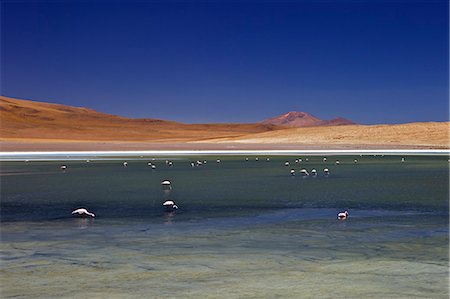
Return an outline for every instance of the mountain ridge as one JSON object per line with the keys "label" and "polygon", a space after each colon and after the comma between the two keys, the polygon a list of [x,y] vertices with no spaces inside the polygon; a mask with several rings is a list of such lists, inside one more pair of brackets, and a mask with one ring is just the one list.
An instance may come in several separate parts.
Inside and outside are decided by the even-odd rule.
{"label": "mountain ridge", "polygon": [[348,125],[352,125],[357,124],[352,121],[348,119],[341,117],[337,117],[333,119],[329,120],[324,120],[317,117],[309,113],[305,112],[293,111],[289,112],[281,115],[266,119],[259,123],[266,124],[270,124],[289,127],[301,127],[324,126],[329,126]]}
{"label": "mountain ridge", "polygon": [[0,137],[6,138],[61,139],[92,140],[156,140],[160,141],[169,140],[181,141],[195,139],[204,139],[222,137],[230,137],[239,135],[263,132],[278,129],[276,125],[262,124],[234,124],[230,123],[214,124],[189,124],[153,118],[128,118],[99,112],[89,108],[69,106],[44,102],[32,101],[0,96],[0,108],[1,116]]}
{"label": "mountain ridge", "polygon": [[434,122],[412,123],[397,125],[323,125],[329,123],[341,123],[346,120],[341,118],[325,121],[304,112],[286,113],[285,118],[289,120],[310,120],[319,125],[302,127],[291,127],[279,125],[259,123],[247,124],[226,123],[218,124],[187,124],[150,118],[144,119],[132,119],[103,113],[87,108],[17,99],[0,96],[0,151],[11,150],[31,151],[36,150],[97,150],[170,149],[204,149],[211,148],[224,150],[248,148],[255,149],[297,149],[306,148],[310,149],[349,148],[449,148],[449,122]]}

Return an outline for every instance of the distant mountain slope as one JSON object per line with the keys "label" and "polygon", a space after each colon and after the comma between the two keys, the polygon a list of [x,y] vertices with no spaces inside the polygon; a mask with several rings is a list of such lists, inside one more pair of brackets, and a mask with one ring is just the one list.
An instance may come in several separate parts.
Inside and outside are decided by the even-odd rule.
{"label": "distant mountain slope", "polygon": [[168,141],[199,140],[211,138],[240,136],[244,134],[264,132],[276,129],[275,125],[253,124],[185,124],[177,122],[154,119],[133,119],[102,113],[91,109],[41,102],[11,98],[0,96],[0,111],[1,115],[0,138],[7,138],[65,139],[84,140],[127,140]]}
{"label": "distant mountain slope", "polygon": [[356,123],[348,119],[340,117],[337,117],[337,118],[327,121],[327,125],[337,126],[342,125],[352,125],[356,124]]}
{"label": "distant mountain slope", "polygon": [[368,146],[384,148],[397,148],[400,146],[406,146],[410,148],[418,147],[437,148],[449,149],[449,144],[450,122],[422,122],[420,123],[411,123],[391,125],[359,125],[337,126],[322,126],[295,128],[287,128],[283,130],[251,134],[244,136],[229,138],[224,138],[207,141],[216,143],[233,144],[298,144],[300,147],[305,145],[323,147],[342,146],[353,149],[364,148]]}
{"label": "distant mountain slope", "polygon": [[163,124],[176,124],[176,122],[167,121],[156,119],[130,119],[122,117],[99,112],[92,109],[81,107],[66,106],[66,105],[9,98],[0,96],[0,109],[2,117],[2,122],[6,125],[13,122],[24,127],[33,127],[37,125],[43,126],[62,125],[79,127],[94,121],[101,121],[101,123],[126,123],[147,122]]}
{"label": "distant mountain slope", "polygon": [[316,117],[306,112],[291,111],[285,114],[264,120],[260,123],[265,124],[269,124],[281,126],[294,127],[309,127],[314,126],[339,125],[343,125],[356,124],[350,120],[341,117],[330,120],[323,120]]}

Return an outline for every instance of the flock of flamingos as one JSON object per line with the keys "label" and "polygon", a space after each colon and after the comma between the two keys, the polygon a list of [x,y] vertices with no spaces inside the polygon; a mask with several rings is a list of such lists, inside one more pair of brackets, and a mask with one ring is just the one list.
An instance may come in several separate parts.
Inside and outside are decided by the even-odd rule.
{"label": "flock of flamingos", "polygon": [[[72,215],[80,217],[90,217],[94,218],[95,214],[89,211],[85,208],[79,208],[72,211]],[[166,211],[173,211],[178,209],[178,207],[173,200],[166,200],[162,205]],[[300,170],[300,174],[304,177],[313,176],[313,177],[317,176],[317,170],[313,169],[309,172],[304,168]],[[342,220],[348,219],[349,215],[348,211],[346,210],[337,214],[337,219]],[[161,182],[161,184],[164,190],[171,190],[172,188],[171,182],[169,180],[165,180]],[[207,163],[207,160],[202,161],[198,160],[194,162],[190,162],[191,167],[198,167],[202,165]],[[326,177],[330,176],[330,172],[328,168],[324,168],[323,172]],[[156,165],[151,162],[148,162],[148,166],[152,168],[152,169],[156,169]],[[296,173],[295,169],[290,169],[290,175],[295,177]],[[170,167],[174,166],[172,161],[166,160],[166,164]],[[300,158],[294,160],[297,165],[298,164],[304,161]],[[64,172],[67,168],[67,165],[61,165],[60,167]],[[290,162],[287,161],[283,164],[287,167],[290,167]],[[128,167],[128,161],[123,162],[123,167]],[[336,159],[335,164],[339,166],[340,161]],[[215,163],[221,163],[221,159],[217,159]],[[400,162],[405,163],[405,158],[402,158]],[[323,157],[323,162],[327,161],[327,157]],[[354,164],[358,163],[358,159],[354,159]],[[265,160],[270,162],[270,157]],[[258,156],[254,160],[259,161]],[[249,161],[249,158],[245,158],[246,161]],[[304,159],[307,163],[308,158]],[[85,162],[89,163],[90,159]]]}

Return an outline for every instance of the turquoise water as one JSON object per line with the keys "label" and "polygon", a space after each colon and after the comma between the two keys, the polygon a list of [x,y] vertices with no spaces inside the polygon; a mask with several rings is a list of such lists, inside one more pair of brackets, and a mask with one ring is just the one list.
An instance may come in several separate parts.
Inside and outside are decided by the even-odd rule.
{"label": "turquoise water", "polygon": [[[403,298],[448,298],[449,260],[448,241],[449,177],[447,156],[408,156],[403,164],[400,156],[328,156],[325,164],[320,156],[301,157],[302,163],[294,163],[300,157],[259,157],[259,162],[251,155],[247,163],[244,156],[231,157],[167,157],[175,164],[170,168],[165,162],[166,158],[153,160],[149,157],[128,159],[128,167],[123,167],[123,159],[104,161],[3,162],[1,166],[1,209],[2,297],[43,298],[79,297],[110,298],[199,298]],[[84,206],[96,214],[96,219],[71,218],[70,211]],[[174,200],[181,209],[171,213],[165,212],[161,205],[167,199]],[[318,170],[317,177],[301,177],[301,168]],[[351,214],[347,221],[338,221],[335,214],[346,209]],[[172,183],[173,190],[164,191],[159,183],[168,178]],[[209,161],[200,167],[190,167],[190,161]],[[150,160],[158,167],[155,171],[146,165]],[[330,176],[324,176],[323,168],[329,168]],[[69,166],[65,172],[58,167],[63,164]],[[294,178],[288,173],[294,168],[297,174]]]}

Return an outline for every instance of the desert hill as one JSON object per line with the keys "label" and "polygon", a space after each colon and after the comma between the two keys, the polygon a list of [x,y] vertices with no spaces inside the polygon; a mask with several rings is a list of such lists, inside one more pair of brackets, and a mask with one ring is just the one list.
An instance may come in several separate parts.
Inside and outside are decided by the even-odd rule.
{"label": "desert hill", "polygon": [[167,141],[178,141],[199,140],[211,138],[240,136],[246,134],[264,132],[277,129],[275,125],[257,124],[185,124],[177,122],[154,119],[131,119],[98,112],[92,109],[10,98],[1,96],[0,101],[1,124],[0,133],[1,138],[57,139],[94,140]]}
{"label": "desert hill", "polygon": [[328,149],[351,148],[415,149],[420,148],[449,148],[449,122],[430,122],[393,125],[356,125],[345,119],[340,118],[328,121],[324,121],[304,112],[292,112],[261,123],[251,124],[188,124],[156,119],[132,119],[98,112],[92,109],[10,98],[0,96],[0,145],[2,151],[27,150],[118,150],[149,149],[220,149]]}
{"label": "desert hill", "polygon": [[291,111],[285,114],[264,120],[260,123],[265,124],[269,124],[281,126],[294,127],[303,127],[322,126],[345,125],[356,124],[350,120],[340,117],[330,120],[323,120],[312,115],[306,112]]}

